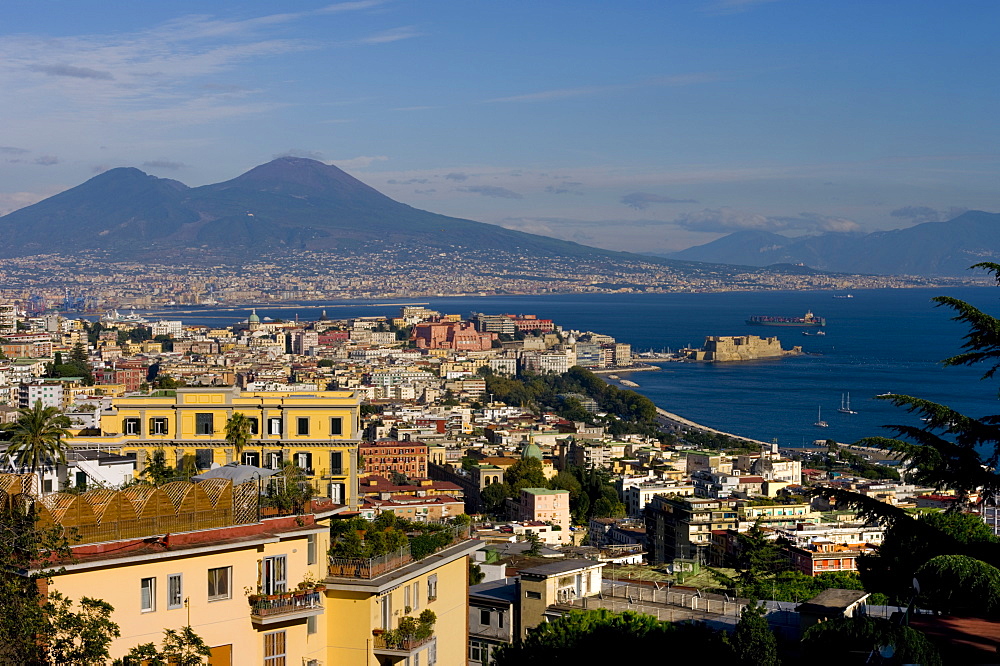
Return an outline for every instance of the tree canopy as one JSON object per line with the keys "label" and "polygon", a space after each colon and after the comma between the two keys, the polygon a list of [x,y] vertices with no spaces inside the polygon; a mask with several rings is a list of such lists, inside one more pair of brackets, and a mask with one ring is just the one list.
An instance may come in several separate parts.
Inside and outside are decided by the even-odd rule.
{"label": "tree canopy", "polygon": [[[906,395],[890,395],[883,398],[923,419],[924,426],[888,425],[891,437],[868,437],[858,443],[890,451],[912,470],[909,481],[954,493],[956,500],[946,514],[930,514],[917,517],[900,508],[854,492],[827,488],[816,489],[813,494],[829,496],[856,509],[860,516],[890,526],[876,555],[859,557],[859,568],[868,590],[884,592],[902,603],[911,596],[911,580],[918,571],[921,588],[934,591],[925,595],[924,602],[945,607],[960,607],[969,614],[992,615],[997,612],[994,571],[1000,564],[1000,544],[976,516],[962,516],[960,512],[969,506],[974,492],[983,492],[988,498],[1000,492],[1000,476],[996,473],[1000,459],[1000,414],[973,418],[930,400]],[[955,311],[953,319],[968,325],[962,353],[943,360],[945,366],[987,365],[982,379],[991,379],[1000,367],[1000,320],[954,297],[934,297],[935,304]],[[957,584],[974,586],[980,593],[973,595],[948,595],[948,589]],[[1000,263],[981,263],[972,267],[986,269],[1000,284]]]}
{"label": "tree canopy", "polygon": [[602,663],[613,663],[622,659],[624,645],[631,654],[660,655],[668,645],[671,657],[678,662],[697,656],[699,663],[726,663],[732,660],[733,653],[722,632],[694,623],[675,624],[659,621],[652,616],[629,611],[614,613],[606,609],[582,611],[573,610],[566,615],[550,622],[544,622],[529,631],[523,642],[499,648],[495,654],[495,666],[530,666],[537,665],[554,666]]}
{"label": "tree canopy", "polygon": [[39,399],[32,407],[19,409],[17,421],[11,431],[11,443],[7,451],[13,456],[16,465],[28,469],[33,473],[48,464],[65,463],[65,455],[62,438],[70,435],[68,430],[69,420],[56,407],[44,407]]}

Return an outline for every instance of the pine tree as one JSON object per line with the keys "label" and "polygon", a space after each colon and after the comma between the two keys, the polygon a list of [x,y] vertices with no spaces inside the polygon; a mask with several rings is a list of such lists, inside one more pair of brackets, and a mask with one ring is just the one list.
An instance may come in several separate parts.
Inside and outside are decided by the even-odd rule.
{"label": "pine tree", "polygon": [[166,453],[162,447],[158,447],[153,452],[144,469],[140,472],[140,476],[155,486],[160,486],[172,480],[175,476],[175,470],[170,467],[166,462]]}
{"label": "pine tree", "polygon": [[[930,400],[904,395],[891,395],[883,398],[923,418],[924,426],[902,425],[886,426],[895,436],[863,438],[858,444],[886,449],[912,470],[909,481],[953,492],[957,500],[948,512],[955,513],[967,508],[974,491],[991,498],[1000,492],[1000,476],[996,472],[1000,463],[1000,415],[972,418]],[[883,591],[901,601],[909,596],[909,582],[918,567],[936,555],[966,555],[996,566],[1000,565],[1000,543],[996,539],[966,538],[967,530],[949,522],[916,518],[902,509],[869,497],[841,489],[819,488],[810,494],[832,497],[840,504],[852,506],[862,518],[890,525],[889,530],[877,556],[859,558],[859,567],[869,589]],[[962,353],[944,360],[944,366],[971,366],[987,364],[982,379],[991,379],[1000,369],[1000,321],[965,302],[951,297],[935,297],[934,302],[957,312],[953,319],[969,326]],[[941,587],[934,578],[941,570],[923,570],[928,580],[921,580],[921,586],[936,589]],[[981,263],[972,267],[986,269],[1000,283],[1000,263]],[[971,612],[990,613],[996,610],[981,597],[983,603]],[[962,581],[951,579],[950,585],[963,585]],[[972,567],[965,567],[970,576],[976,575]]]}
{"label": "pine tree", "polygon": [[742,666],[778,666],[780,661],[778,657],[777,641],[767,622],[764,608],[758,605],[756,600],[752,600],[741,610],[741,616],[731,640],[738,664]]}

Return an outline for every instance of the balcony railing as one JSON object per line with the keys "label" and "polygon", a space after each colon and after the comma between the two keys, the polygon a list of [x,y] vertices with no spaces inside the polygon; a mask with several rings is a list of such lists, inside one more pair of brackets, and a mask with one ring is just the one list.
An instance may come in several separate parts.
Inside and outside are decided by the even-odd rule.
{"label": "balcony railing", "polygon": [[270,618],[285,617],[311,611],[323,611],[321,590],[317,588],[300,590],[289,593],[273,595],[251,601],[251,615],[255,618]]}
{"label": "balcony railing", "polygon": [[395,637],[389,634],[383,634],[374,637],[373,644],[374,649],[378,651],[407,652],[412,652],[417,650],[433,640],[433,635],[419,638],[415,636],[409,636]]}
{"label": "balcony railing", "polygon": [[[329,576],[334,577],[365,579],[370,580],[391,572],[415,561],[408,544],[394,552],[370,558],[351,558],[329,557]],[[425,555],[430,555],[443,549],[470,538],[468,526],[457,526],[451,528],[447,533],[449,537],[448,541]]]}

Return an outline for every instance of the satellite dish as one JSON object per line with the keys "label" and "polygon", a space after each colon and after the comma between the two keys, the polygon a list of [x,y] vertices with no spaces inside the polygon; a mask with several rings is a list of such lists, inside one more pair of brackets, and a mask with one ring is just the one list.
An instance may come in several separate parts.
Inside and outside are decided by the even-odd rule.
{"label": "satellite dish", "polygon": [[881,646],[878,650],[879,655],[884,659],[891,659],[894,655],[895,651],[895,647],[890,644],[889,645]]}
{"label": "satellite dish", "polygon": [[912,586],[916,594],[920,594],[921,591],[920,586],[918,579],[915,576],[912,580]]}

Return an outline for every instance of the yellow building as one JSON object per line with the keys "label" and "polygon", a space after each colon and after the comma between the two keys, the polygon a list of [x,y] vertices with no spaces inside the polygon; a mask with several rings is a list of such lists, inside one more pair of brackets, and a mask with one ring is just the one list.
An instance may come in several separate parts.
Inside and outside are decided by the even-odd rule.
{"label": "yellow building", "polygon": [[[127,396],[114,399],[112,409],[101,415],[101,437],[77,437],[69,443],[118,448],[124,455],[135,453],[137,473],[143,471],[151,454],[159,447],[166,451],[168,464],[179,466],[189,459],[201,471],[232,462],[277,469],[285,462],[292,461],[303,470],[318,493],[329,497],[339,504],[356,505],[357,473],[357,446],[362,434],[359,425],[360,397],[351,391],[293,392],[247,392],[235,387],[221,388],[186,388],[147,395]],[[251,420],[251,440],[237,460],[236,452],[226,440],[225,429],[228,420],[234,413],[242,413]]]}
{"label": "yellow building", "polygon": [[[84,595],[103,599],[115,608],[111,618],[122,632],[110,645],[111,658],[120,658],[138,644],[161,641],[165,630],[190,626],[212,650],[211,664],[218,666],[261,664],[265,666],[388,665],[426,666],[464,664],[468,633],[468,557],[481,543],[468,538],[467,528],[453,527],[448,540],[422,559],[414,560],[408,546],[393,554],[376,558],[330,559],[330,530],[323,522],[346,508],[258,520],[256,503],[260,486],[253,481],[236,485],[219,477],[197,483],[174,482],[158,488],[140,485],[121,491],[96,490],[80,495],[52,494],[34,502],[42,523],[74,528],[82,540],[48,587],[78,602]],[[0,504],[25,489],[24,475],[0,475]],[[400,630],[425,610],[432,611],[436,619],[431,630],[417,636]]]}

